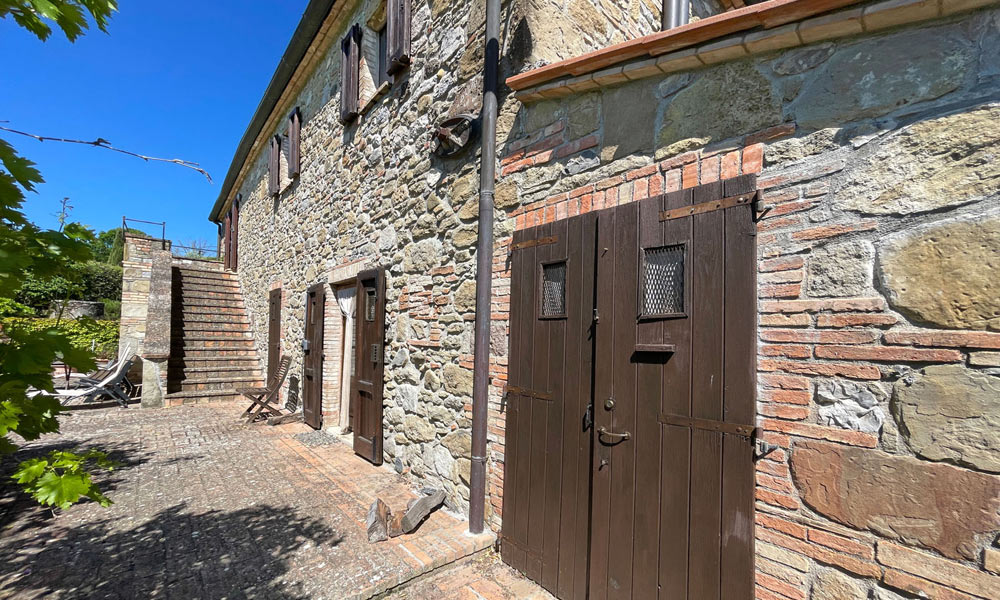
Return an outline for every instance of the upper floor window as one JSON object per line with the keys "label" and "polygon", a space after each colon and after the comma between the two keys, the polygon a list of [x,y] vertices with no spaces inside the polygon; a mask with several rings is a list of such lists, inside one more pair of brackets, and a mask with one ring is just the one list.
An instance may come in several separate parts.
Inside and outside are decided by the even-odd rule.
{"label": "upper floor window", "polygon": [[396,76],[407,68],[410,63],[411,14],[410,0],[385,0],[365,23],[364,28],[359,24],[354,24],[341,41],[341,123],[350,123],[374,101],[388,91]]}
{"label": "upper floor window", "polygon": [[269,144],[268,177],[268,191],[269,195],[276,197],[300,174],[301,166],[301,111],[297,106],[290,114],[287,121],[287,131],[283,134],[277,134],[272,137]]}

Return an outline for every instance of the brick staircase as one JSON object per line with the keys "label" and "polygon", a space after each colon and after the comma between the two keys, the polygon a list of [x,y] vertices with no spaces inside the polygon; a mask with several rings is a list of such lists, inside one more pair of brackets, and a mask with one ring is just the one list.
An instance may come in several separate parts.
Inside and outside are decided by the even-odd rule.
{"label": "brick staircase", "polygon": [[167,390],[164,403],[168,406],[210,401],[238,400],[242,397],[236,390],[242,387],[264,385],[257,354],[250,331],[248,320],[238,285],[233,275],[213,266],[175,265],[173,269],[173,285],[171,339],[171,353],[168,365]]}

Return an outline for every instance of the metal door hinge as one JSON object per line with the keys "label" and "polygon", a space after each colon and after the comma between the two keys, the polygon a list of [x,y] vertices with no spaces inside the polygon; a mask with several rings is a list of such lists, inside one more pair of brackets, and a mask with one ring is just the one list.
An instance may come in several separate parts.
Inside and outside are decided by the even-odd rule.
{"label": "metal door hinge", "polygon": [[779,446],[772,444],[760,439],[759,438],[761,432],[759,428],[755,427],[752,432],[750,438],[753,451],[753,460],[755,462],[765,457],[780,448]]}

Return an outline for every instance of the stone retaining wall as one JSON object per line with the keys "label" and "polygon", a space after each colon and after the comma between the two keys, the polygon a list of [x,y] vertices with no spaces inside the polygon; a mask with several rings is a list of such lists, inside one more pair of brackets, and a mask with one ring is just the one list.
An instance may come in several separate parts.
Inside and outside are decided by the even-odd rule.
{"label": "stone retaining wall", "polygon": [[[745,173],[757,173],[765,210],[757,234],[759,318],[757,423],[780,449],[757,463],[757,596],[760,600],[866,598],[999,598],[1000,454],[1000,157],[1000,10],[986,9],[911,26],[833,40],[657,76],[528,104],[521,110],[504,148],[497,204],[521,228]],[[492,460],[502,468],[503,421],[491,412]],[[497,304],[505,308],[509,274],[497,263]],[[503,468],[490,469],[491,498],[499,507]]]}

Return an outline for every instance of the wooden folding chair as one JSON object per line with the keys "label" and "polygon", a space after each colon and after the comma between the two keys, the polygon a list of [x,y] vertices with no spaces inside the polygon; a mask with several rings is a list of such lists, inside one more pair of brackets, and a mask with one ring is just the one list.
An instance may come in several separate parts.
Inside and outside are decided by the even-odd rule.
{"label": "wooden folding chair", "polygon": [[290,356],[282,355],[278,368],[266,387],[253,387],[241,388],[237,391],[253,401],[243,414],[247,423],[252,423],[262,411],[277,414],[285,412],[277,403],[278,393],[287,375],[290,364]]}

